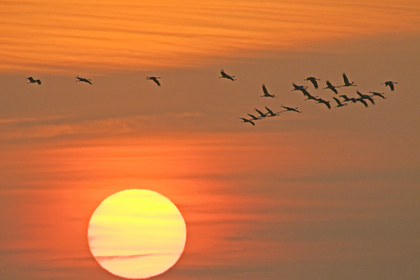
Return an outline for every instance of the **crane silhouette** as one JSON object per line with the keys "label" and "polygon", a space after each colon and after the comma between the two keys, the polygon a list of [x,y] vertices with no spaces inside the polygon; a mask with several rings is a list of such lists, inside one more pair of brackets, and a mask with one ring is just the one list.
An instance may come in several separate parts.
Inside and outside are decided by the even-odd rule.
{"label": "crane silhouette", "polygon": [[357,101],[361,103],[366,107],[368,107],[368,105],[364,99],[362,98],[356,98],[354,102],[355,104]]}
{"label": "crane silhouette", "polygon": [[378,96],[384,99],[386,99],[386,96],[385,98],[384,93],[375,92],[371,91],[369,91],[370,94],[371,92],[373,96]]}
{"label": "crane silhouette", "polygon": [[38,83],[36,84],[41,85],[41,80],[39,79],[35,79],[32,77],[28,77],[27,79],[29,80],[28,84],[31,83]]}
{"label": "crane silhouette", "polygon": [[254,115],[248,113],[248,114],[254,122],[256,120],[261,120],[261,117],[257,117]]}
{"label": "crane silhouette", "polygon": [[310,81],[312,83],[315,89],[318,89],[318,82],[316,82],[321,80],[314,77],[308,77],[305,79],[303,80]]}
{"label": "crane silhouette", "polygon": [[336,101],[337,105],[336,107],[342,107],[347,105],[347,103],[342,103],[338,98],[334,97],[332,98]]}
{"label": "crane silhouette", "polygon": [[147,80],[151,80],[155,82],[158,86],[162,86],[161,85],[158,79],[162,78],[161,77],[151,76],[150,77],[146,77]]}
{"label": "crane silhouette", "polygon": [[293,111],[298,113],[302,113],[303,112],[299,111],[297,107],[295,108],[284,106],[282,104],[282,106],[285,110],[286,111]]}
{"label": "crane silhouette", "polygon": [[339,96],[343,98],[345,102],[351,102],[355,103],[356,101],[356,99],[354,98],[350,98],[346,95],[341,95]]}
{"label": "crane silhouette", "polygon": [[342,73],[343,78],[344,82],[344,85],[341,86],[345,87],[344,86],[346,87],[351,86],[357,86],[353,83],[355,82],[352,82],[350,83],[345,73]]}
{"label": "crane silhouette", "polygon": [[77,76],[76,77],[78,80],[75,82],[84,82],[89,84],[92,85],[91,79],[84,78]]}
{"label": "crane silhouette", "polygon": [[371,97],[371,96],[363,94],[358,91],[357,92],[357,93],[360,97],[362,99],[366,99],[370,101],[374,106],[375,102],[374,101]]}
{"label": "crane silhouette", "polygon": [[332,90],[335,94],[339,94],[338,93],[335,86],[333,86],[328,80],[326,81],[327,87],[323,89],[328,89]]}
{"label": "crane silhouette", "polygon": [[256,110],[260,115],[261,118],[265,118],[267,115],[267,113],[263,113],[263,112],[255,108],[255,112]]}
{"label": "crane silhouette", "polygon": [[263,97],[270,97],[274,98],[275,96],[276,95],[269,94],[268,90],[266,88],[265,84],[263,84],[262,87],[264,95],[260,96]]}
{"label": "crane silhouette", "polygon": [[281,113],[279,112],[275,113],[270,109],[266,106],[265,105],[265,109],[269,112],[266,114],[270,117],[274,117],[279,115]]}
{"label": "crane silhouette", "polygon": [[220,71],[220,72],[222,76],[218,77],[221,78],[225,78],[233,81],[237,80],[235,78],[235,76],[232,76],[225,73],[223,69]]}
{"label": "crane silhouette", "polygon": [[255,125],[255,123],[251,120],[244,118],[239,118],[243,120],[242,122],[245,123],[249,123],[253,125],[254,127]]}
{"label": "crane silhouette", "polygon": [[391,81],[386,81],[385,83],[381,83],[386,85],[384,86],[389,86],[392,92],[393,90],[394,92],[394,84],[399,84],[396,82]]}
{"label": "crane silhouette", "polygon": [[321,103],[326,105],[328,109],[331,109],[330,101],[327,101],[321,98],[320,97],[317,101],[317,103]]}

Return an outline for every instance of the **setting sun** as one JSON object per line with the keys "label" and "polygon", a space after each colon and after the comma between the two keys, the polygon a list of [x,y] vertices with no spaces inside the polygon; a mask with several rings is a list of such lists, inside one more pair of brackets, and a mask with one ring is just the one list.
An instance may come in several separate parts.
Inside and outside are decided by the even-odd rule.
{"label": "setting sun", "polygon": [[132,189],[119,192],[105,199],[94,212],[89,223],[88,236],[90,249],[97,262],[105,269],[115,275],[127,278],[138,279],[148,278],[163,273],[175,264],[183,252],[186,240],[186,227],[183,217],[175,205],[167,198],[155,192],[147,190]]}

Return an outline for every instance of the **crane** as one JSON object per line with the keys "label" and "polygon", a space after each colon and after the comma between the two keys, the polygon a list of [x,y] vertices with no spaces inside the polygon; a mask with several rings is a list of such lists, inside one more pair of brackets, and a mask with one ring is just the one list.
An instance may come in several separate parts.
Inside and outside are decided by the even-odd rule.
{"label": "crane", "polygon": [[299,111],[297,107],[295,108],[284,106],[282,104],[282,106],[285,110],[286,111],[293,111],[298,113],[302,113],[303,112]]}
{"label": "crane", "polygon": [[339,94],[338,93],[335,86],[333,86],[328,80],[326,81],[327,87],[323,89],[331,89],[335,94]]}
{"label": "crane", "polygon": [[341,85],[346,87],[351,86],[357,86],[353,83],[355,82],[352,82],[350,83],[345,73],[342,73],[343,78],[344,82],[344,85]]}
{"label": "crane", "polygon": [[275,96],[276,95],[269,94],[268,90],[266,88],[264,83],[262,86],[262,87],[264,95],[260,96],[263,97],[270,97],[274,98]]}
{"label": "crane", "polygon": [[310,81],[312,83],[315,89],[318,89],[318,85],[317,81],[319,81],[321,80],[314,77],[308,77],[305,79],[303,80]]}
{"label": "crane", "polygon": [[255,125],[255,123],[251,120],[244,118],[239,118],[243,120],[242,122],[245,123],[249,123],[253,125],[254,127]]}
{"label": "crane", "polygon": [[146,77],[147,80],[151,80],[155,82],[158,86],[161,86],[160,82],[157,80],[161,78],[162,77],[150,76],[150,77]]}
{"label": "crane", "polygon": [[393,90],[394,92],[394,84],[399,84],[396,82],[391,81],[386,81],[385,83],[381,83],[386,85],[384,86],[389,86],[392,92]]}
{"label": "crane", "polygon": [[84,78],[77,76],[76,77],[78,80],[75,82],[84,82],[89,84],[92,85],[91,79]]}
{"label": "crane", "polygon": [[35,79],[32,77],[28,77],[27,79],[29,80],[28,84],[31,83],[38,83],[36,84],[41,85],[41,80],[39,79]]}
{"label": "crane", "polygon": [[221,78],[225,78],[233,81],[237,80],[235,78],[235,76],[232,76],[225,73],[223,69],[220,71],[220,72],[222,76],[218,77]]}

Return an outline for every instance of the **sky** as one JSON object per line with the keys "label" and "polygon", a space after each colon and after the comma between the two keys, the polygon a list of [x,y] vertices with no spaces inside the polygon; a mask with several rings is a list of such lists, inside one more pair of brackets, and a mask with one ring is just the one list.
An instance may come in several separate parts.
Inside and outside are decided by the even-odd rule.
{"label": "sky", "polygon": [[[414,0],[354,1],[302,0],[294,1],[133,1],[25,0],[19,1],[0,1],[0,176],[0,279],[19,279],[120,279],[101,268],[90,253],[87,236],[89,219],[100,203],[110,195],[126,189],[147,189],[160,193],[172,201],[183,215],[187,228],[187,239],[184,253],[172,269],[154,279],[165,280],[220,279],[349,280],[356,279],[411,280],[420,278],[420,173],[420,104],[418,76],[420,70],[420,3]],[[343,85],[342,72],[358,86],[338,89],[340,94],[356,97],[356,89],[365,94],[371,91],[383,92],[386,99],[376,98],[366,109],[361,103],[331,109],[306,99],[300,92],[292,91],[294,83],[307,86],[311,94],[333,101],[334,92],[323,88],[327,79],[334,85]],[[283,106],[299,107],[302,113],[285,112],[276,117],[256,121],[254,126],[240,121],[266,106],[277,112]],[[310,76],[321,78],[319,90],[303,79]],[[221,69],[236,77],[235,81],[219,78]],[[76,75],[92,79],[93,85],[76,82]],[[262,83],[276,98],[262,98]],[[389,80],[398,82],[393,91],[381,84]],[[41,79],[42,85],[26,83],[29,76]],[[146,76],[160,76],[159,87]]]}

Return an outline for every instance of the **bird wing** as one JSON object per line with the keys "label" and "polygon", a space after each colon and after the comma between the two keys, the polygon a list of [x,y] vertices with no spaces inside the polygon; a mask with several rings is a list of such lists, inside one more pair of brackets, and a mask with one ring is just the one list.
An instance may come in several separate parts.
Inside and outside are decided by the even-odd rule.
{"label": "bird wing", "polygon": [[269,94],[265,86],[265,84],[263,84],[262,87],[265,97],[266,96],[270,95]]}
{"label": "bird wing", "polygon": [[344,81],[345,85],[351,84],[350,83],[345,73],[342,74]]}

